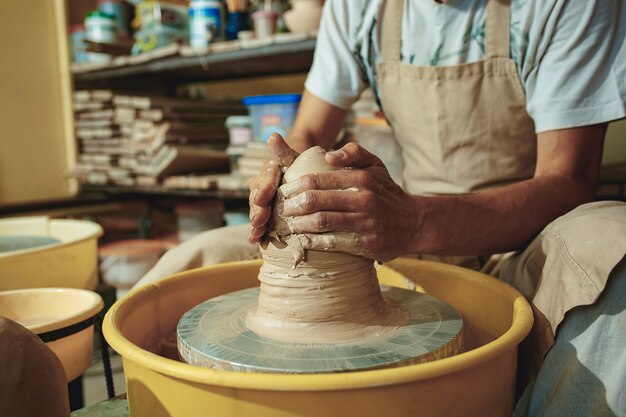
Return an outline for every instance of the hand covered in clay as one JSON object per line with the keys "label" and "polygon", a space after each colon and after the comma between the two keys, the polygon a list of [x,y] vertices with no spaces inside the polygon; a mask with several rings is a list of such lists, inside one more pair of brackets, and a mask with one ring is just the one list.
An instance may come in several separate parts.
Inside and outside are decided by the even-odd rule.
{"label": "hand covered in clay", "polygon": [[270,136],[268,140],[268,147],[273,159],[268,161],[264,161],[263,166],[259,175],[250,179],[249,183],[250,195],[249,199],[250,213],[250,230],[248,239],[250,243],[255,243],[259,242],[267,230],[268,224],[272,211],[270,205],[275,196],[283,174],[299,154],[289,147],[281,135],[275,133]]}
{"label": "hand covered in clay", "polygon": [[305,175],[296,180],[283,185],[278,189],[285,197],[283,216],[290,216],[289,224],[291,232],[306,235],[305,249],[341,251],[377,260],[387,261],[410,252],[412,243],[416,239],[419,222],[416,200],[393,181],[388,171],[380,159],[355,143],[349,143],[340,150],[326,154],[326,161],[331,165],[342,169],[336,171]]}

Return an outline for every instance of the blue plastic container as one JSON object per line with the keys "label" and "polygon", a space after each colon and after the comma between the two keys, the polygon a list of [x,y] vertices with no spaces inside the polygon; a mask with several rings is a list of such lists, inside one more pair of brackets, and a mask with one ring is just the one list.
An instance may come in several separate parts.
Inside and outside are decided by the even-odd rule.
{"label": "blue plastic container", "polygon": [[255,141],[266,142],[272,133],[279,133],[284,137],[289,134],[293,126],[298,108],[301,98],[301,94],[280,94],[276,95],[267,95],[244,97],[243,104],[247,106],[252,120],[253,137]]}

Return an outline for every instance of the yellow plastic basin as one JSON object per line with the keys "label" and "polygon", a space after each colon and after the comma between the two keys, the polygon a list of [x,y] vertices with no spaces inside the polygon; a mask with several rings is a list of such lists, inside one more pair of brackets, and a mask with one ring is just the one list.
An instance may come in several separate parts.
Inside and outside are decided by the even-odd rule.
{"label": "yellow plastic basin", "polygon": [[[134,290],[114,305],[105,316],[104,333],[109,343],[122,356],[131,416],[137,417],[185,417],[198,415],[274,417],[297,416],[462,416],[510,416],[513,404],[517,353],[517,345],[528,333],[532,324],[532,313],[529,305],[520,293],[504,283],[479,273],[453,266],[407,259],[395,261],[391,265],[430,294],[442,298],[463,315],[466,351],[456,356],[433,362],[404,367],[346,373],[307,375],[244,373],[200,368],[177,361],[175,331],[178,320],[190,308],[211,297],[258,285],[257,276],[261,261],[230,263],[188,271]],[[407,280],[389,268],[380,268],[379,279],[386,284],[407,287]]]}
{"label": "yellow plastic basin", "polygon": [[58,287],[79,288],[92,290],[96,288],[98,276],[97,263],[97,238],[102,235],[102,228],[97,224],[92,222],[73,220],[51,219],[43,217],[35,217],[13,218],[0,220],[0,236],[35,236],[50,237],[60,241],[49,245],[7,252],[0,252],[0,291],[24,288],[51,287]]}
{"label": "yellow plastic basin", "polygon": [[59,358],[65,371],[67,381],[71,381],[83,373],[91,363],[93,347],[93,333],[94,327],[92,319],[100,312],[104,305],[102,298],[95,292],[80,289],[64,288],[37,288],[33,289],[23,289],[0,292],[0,315],[15,321],[41,337],[45,337],[46,343]]}

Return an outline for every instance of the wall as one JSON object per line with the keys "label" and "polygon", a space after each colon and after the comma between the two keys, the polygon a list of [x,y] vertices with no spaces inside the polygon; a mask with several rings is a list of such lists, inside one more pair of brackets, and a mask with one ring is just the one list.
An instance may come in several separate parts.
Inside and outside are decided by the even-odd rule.
{"label": "wall", "polygon": [[67,170],[72,167],[66,161],[72,161],[75,155],[71,116],[70,86],[65,29],[64,4],[62,0],[3,0],[2,7],[3,22],[0,26],[0,48],[3,58],[0,75],[0,204],[18,203],[56,199],[72,195],[76,190],[76,184],[66,179]]}

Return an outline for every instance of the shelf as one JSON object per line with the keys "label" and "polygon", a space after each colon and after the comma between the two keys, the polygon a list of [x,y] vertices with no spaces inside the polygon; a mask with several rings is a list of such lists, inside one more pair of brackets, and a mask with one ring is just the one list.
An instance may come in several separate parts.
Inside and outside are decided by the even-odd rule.
{"label": "shelf", "polygon": [[208,198],[213,198],[227,200],[247,200],[249,195],[248,190],[205,190],[175,189],[167,188],[160,186],[147,187],[137,186],[101,185],[81,184],[81,192],[92,193],[96,192],[114,195],[137,195],[154,196]]}
{"label": "shelf", "polygon": [[88,71],[75,71],[73,75],[74,82],[78,84],[87,84],[100,81],[115,82],[115,80],[143,79],[147,77],[163,79],[172,82],[183,82],[202,81],[270,75],[308,71],[312,63],[316,40],[313,38],[295,41],[275,43],[269,45],[240,49],[226,50],[197,55],[189,53],[190,48],[178,48],[188,53],[177,53],[173,56],[158,58],[145,62],[114,65]]}
{"label": "shelf", "polygon": [[[206,190],[176,189],[166,188],[162,186],[145,187],[139,186],[97,185],[81,184],[81,190],[85,195],[84,199],[91,193],[102,193],[112,195],[132,195],[180,197],[201,198],[213,198],[227,200],[232,200],[247,201],[249,194],[248,190]],[[597,194],[596,199],[601,200],[611,199],[623,201],[626,201],[626,166],[622,165],[604,167],[601,171],[600,178],[597,189]],[[92,196],[90,201],[99,201]]]}
{"label": "shelf", "polygon": [[100,206],[111,202],[102,195],[86,194],[73,197],[50,200],[36,201],[12,204],[4,204],[0,205],[0,216],[31,215],[39,215],[39,213],[48,213],[52,211],[69,210],[75,208],[79,211],[80,207],[93,206]]}
{"label": "shelf", "polygon": [[[316,41],[314,32],[306,34],[279,34],[269,39],[248,41],[244,43],[234,41],[217,43],[202,51],[185,46],[172,45],[140,55],[117,57],[112,62],[100,64],[96,63],[75,64],[72,68],[72,76],[75,90],[101,88],[124,91],[139,91],[144,90],[165,95],[173,93],[171,87],[183,83],[253,77],[307,72],[312,64]],[[82,196],[95,195],[115,200],[140,199],[157,200],[163,198],[207,198],[220,199],[233,206],[247,205],[249,190],[216,190],[174,189],[161,186],[133,186],[81,184],[80,188]]]}

